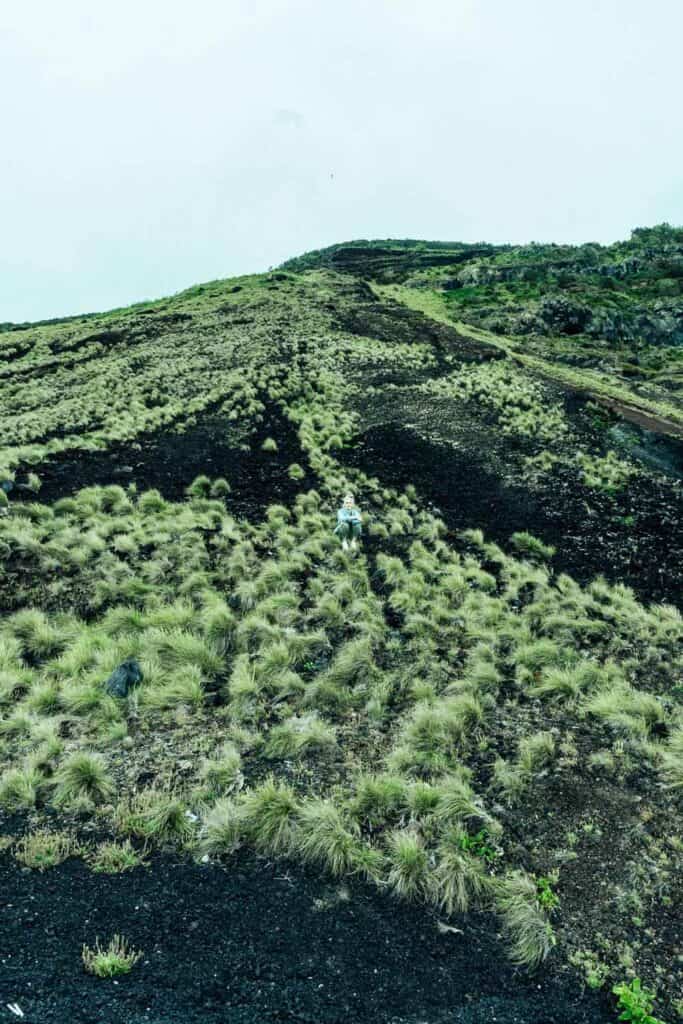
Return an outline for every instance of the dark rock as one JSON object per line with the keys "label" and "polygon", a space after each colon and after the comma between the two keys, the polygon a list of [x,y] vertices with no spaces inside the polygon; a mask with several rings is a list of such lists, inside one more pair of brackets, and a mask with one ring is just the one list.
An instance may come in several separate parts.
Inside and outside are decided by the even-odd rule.
{"label": "dark rock", "polygon": [[111,675],[105,683],[106,692],[110,695],[119,698],[126,698],[130,689],[138,685],[143,679],[143,673],[136,659],[131,658],[123,662]]}

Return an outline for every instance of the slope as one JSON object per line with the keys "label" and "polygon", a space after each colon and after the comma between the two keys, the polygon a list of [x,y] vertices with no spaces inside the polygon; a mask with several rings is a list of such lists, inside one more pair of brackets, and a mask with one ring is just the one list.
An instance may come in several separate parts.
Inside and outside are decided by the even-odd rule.
{"label": "slope", "polygon": [[[571,963],[593,986],[639,973],[671,1008],[683,997],[677,968],[682,764],[680,583],[683,578],[682,497],[675,471],[676,440],[666,441],[666,473],[652,467],[652,451],[591,397],[509,355],[497,336],[435,319],[395,299],[357,262],[343,269],[318,266],[199,286],[166,300],[108,314],[4,332],[0,338],[3,437],[0,461],[9,499],[0,526],[4,618],[0,630],[1,792],[11,855],[23,855],[44,824],[73,836],[89,855],[103,840],[173,847],[221,859],[242,845],[269,857],[288,856],[341,878],[361,878],[448,919],[478,908],[493,914],[513,962],[560,976]],[[358,559],[343,554],[330,532],[339,495],[353,487],[366,515],[366,540]],[[117,664],[136,658],[144,680],[125,700],[108,695],[104,683]],[[677,405],[675,393],[641,399]]]}

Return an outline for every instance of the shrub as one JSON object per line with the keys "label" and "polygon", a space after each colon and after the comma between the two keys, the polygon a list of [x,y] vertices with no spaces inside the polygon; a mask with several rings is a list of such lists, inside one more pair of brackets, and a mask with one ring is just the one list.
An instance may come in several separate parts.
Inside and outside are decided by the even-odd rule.
{"label": "shrub", "polygon": [[264,452],[273,453],[278,451],[278,446],[276,441],[271,437],[267,437],[261,445],[261,450]]}
{"label": "shrub", "polygon": [[97,938],[93,949],[84,944],[82,948],[82,960],[86,971],[100,978],[112,978],[130,972],[134,966],[143,956],[142,952],[132,949],[124,938],[117,934],[112,938],[107,947],[102,947]]}

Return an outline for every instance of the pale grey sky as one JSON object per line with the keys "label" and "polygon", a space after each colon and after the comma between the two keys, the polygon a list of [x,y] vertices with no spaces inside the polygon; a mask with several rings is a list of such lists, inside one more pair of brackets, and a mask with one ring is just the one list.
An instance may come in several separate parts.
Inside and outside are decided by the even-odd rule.
{"label": "pale grey sky", "polygon": [[609,241],[628,236],[631,227],[659,222],[683,223],[683,135],[681,129],[683,5],[677,0],[301,0],[72,0],[24,0],[1,5],[0,19],[0,321],[44,318],[106,308],[172,293],[199,281],[265,269],[305,250],[358,237],[409,237],[475,241]]}

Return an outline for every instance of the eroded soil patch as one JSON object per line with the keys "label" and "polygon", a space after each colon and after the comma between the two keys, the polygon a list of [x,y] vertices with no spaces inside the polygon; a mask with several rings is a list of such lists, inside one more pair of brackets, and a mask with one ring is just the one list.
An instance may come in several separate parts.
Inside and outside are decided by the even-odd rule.
{"label": "eroded soil patch", "polygon": [[[306,470],[308,463],[299,443],[295,428],[275,410],[271,409],[264,421],[249,439],[249,451],[240,450],[232,424],[220,417],[207,417],[182,432],[168,430],[141,436],[137,442],[111,445],[106,451],[78,451],[52,459],[36,468],[43,484],[37,498],[43,503],[51,503],[86,486],[135,483],[139,491],[155,488],[168,500],[183,500],[187,486],[199,475],[205,474],[211,478],[225,477],[231,485],[230,508],[241,514],[260,518],[268,504],[292,501],[301,488],[312,484],[310,476],[302,482],[291,480],[286,471],[296,461]],[[268,436],[277,442],[277,452],[263,451],[261,445]]]}

